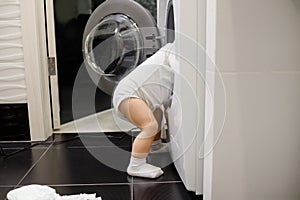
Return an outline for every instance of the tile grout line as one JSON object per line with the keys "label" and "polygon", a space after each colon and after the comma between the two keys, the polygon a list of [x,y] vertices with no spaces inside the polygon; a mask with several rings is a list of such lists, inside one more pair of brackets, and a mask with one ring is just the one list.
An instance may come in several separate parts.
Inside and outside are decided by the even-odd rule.
{"label": "tile grout line", "polygon": [[10,188],[16,186],[14,185],[0,185],[0,188]]}
{"label": "tile grout line", "polygon": [[[13,149],[18,150],[23,149],[27,147],[5,147],[2,149],[7,150],[15,150]],[[34,149],[46,149],[49,147],[34,147]]]}
{"label": "tile grout line", "polygon": [[88,186],[117,186],[130,185],[130,183],[96,183],[94,184],[48,184],[48,186],[53,187],[73,187]]}
{"label": "tile grout line", "polygon": [[134,200],[134,190],[133,177],[131,177],[131,200]]}
{"label": "tile grout line", "polygon": [[[60,187],[70,187],[75,186],[73,187],[80,186],[112,186],[125,185],[129,185],[133,187],[133,185],[139,185],[152,183],[157,184],[155,183],[162,184],[178,183],[182,183],[182,181],[170,181],[152,182],[139,182],[133,183],[133,176],[131,179],[131,183],[100,183],[84,184],[86,183],[79,184],[81,183],[75,184],[50,184],[47,186]],[[14,185],[0,185],[0,187],[5,187],[9,186],[11,187]],[[133,188],[132,190],[131,188],[131,192],[133,192]]]}
{"label": "tile grout line", "polygon": [[[49,150],[53,145],[53,144],[52,142],[49,146],[40,157],[30,168],[20,180],[14,187],[14,189],[18,187],[18,185],[19,187],[21,183],[32,170],[37,164],[44,156]],[[52,141],[55,142],[55,141],[56,140]]]}
{"label": "tile grout line", "polygon": [[148,181],[150,182],[139,182],[133,183],[136,185],[149,184],[149,183],[152,184],[163,184],[178,183],[184,183],[181,181],[162,181],[158,182],[152,181]]}
{"label": "tile grout line", "polygon": [[119,146],[70,146],[66,148],[71,149],[85,149],[83,148],[87,149],[89,148],[93,149],[91,148],[97,148],[95,149],[100,148],[111,148],[120,147],[118,148],[123,147],[131,147],[131,145],[121,145]]}

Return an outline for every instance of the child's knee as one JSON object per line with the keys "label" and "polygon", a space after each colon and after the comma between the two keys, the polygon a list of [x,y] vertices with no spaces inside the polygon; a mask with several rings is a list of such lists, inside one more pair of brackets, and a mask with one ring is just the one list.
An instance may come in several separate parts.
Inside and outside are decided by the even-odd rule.
{"label": "child's knee", "polygon": [[158,131],[158,124],[156,120],[152,120],[152,121],[148,123],[143,127],[142,126],[142,130],[140,136],[141,137],[147,138],[154,137]]}

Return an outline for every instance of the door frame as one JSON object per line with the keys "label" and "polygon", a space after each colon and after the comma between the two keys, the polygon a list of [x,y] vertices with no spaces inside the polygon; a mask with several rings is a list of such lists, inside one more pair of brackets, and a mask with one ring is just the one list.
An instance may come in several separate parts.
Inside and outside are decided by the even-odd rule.
{"label": "door frame", "polygon": [[24,54],[25,76],[26,87],[30,129],[31,141],[36,141],[45,140],[52,135],[52,128],[50,99],[48,75],[47,51],[46,46],[46,40],[44,6],[44,1],[36,0],[20,1],[21,21],[23,49]]}
{"label": "door frame", "polygon": [[[213,184],[212,180],[213,176],[213,149],[209,149],[213,146],[215,133],[214,127],[215,111],[214,107],[215,97],[215,83],[216,71],[215,66],[210,66],[210,62],[215,63],[216,57],[215,59],[216,53],[216,30],[217,0],[206,0],[206,57],[210,60],[206,60],[206,74],[205,81],[206,79],[205,96],[205,114],[204,120],[205,118],[205,123],[204,127],[205,127],[204,133],[205,133],[206,142],[204,146],[204,150],[209,153],[204,157],[203,170],[203,194],[204,200],[212,200],[212,190]],[[209,102],[211,99],[212,103]],[[211,95],[211,98],[208,97]]]}
{"label": "door frame", "polygon": [[52,72],[49,76],[49,84],[51,97],[52,117],[53,129],[55,130],[59,129],[61,125],[60,116],[60,109],[58,81],[57,59],[56,50],[55,29],[54,11],[54,7],[53,0],[44,0],[45,2],[45,15],[47,35],[47,40],[48,58],[51,58],[51,62],[53,62],[52,68],[53,74]]}

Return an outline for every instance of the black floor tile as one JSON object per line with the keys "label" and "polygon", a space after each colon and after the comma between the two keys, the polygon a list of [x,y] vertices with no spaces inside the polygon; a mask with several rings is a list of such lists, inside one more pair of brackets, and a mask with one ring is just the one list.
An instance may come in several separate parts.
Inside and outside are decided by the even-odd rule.
{"label": "black floor tile", "polygon": [[[16,154],[11,156],[12,157],[5,158],[1,157],[0,160],[0,184],[1,186],[6,185],[14,185],[18,183],[23,177],[35,162],[39,161],[38,160],[46,149],[29,149]],[[10,153],[19,149],[5,149],[6,153]]]}
{"label": "black floor tile", "polygon": [[32,144],[29,142],[3,142],[5,143],[1,142],[0,145],[0,147],[5,148],[21,148],[26,147]]}
{"label": "black floor tile", "polygon": [[0,143],[0,147],[7,149],[14,148],[12,149],[21,148],[25,148],[31,146],[33,146],[35,148],[45,148],[49,147],[49,146],[51,142],[52,141],[45,141],[35,142],[31,142],[27,141],[29,142],[10,142]]}
{"label": "black floor tile", "polygon": [[5,200],[6,198],[7,193],[14,188],[12,187],[0,187],[0,200]]}
{"label": "black floor tile", "polygon": [[130,200],[131,198],[131,187],[129,184],[123,185],[107,185],[87,186],[59,186],[51,187],[57,190],[56,191],[56,192],[61,195],[70,195],[82,193],[91,194],[96,193],[96,197],[100,197],[104,200]]}
{"label": "black floor tile", "polygon": [[124,147],[131,146],[132,144],[132,137],[128,134],[124,132],[120,132],[104,133],[98,132],[100,133],[92,133],[70,134],[55,134],[54,136],[56,143],[53,147],[54,148],[77,147],[109,147],[113,146]]}
{"label": "black floor tile", "polygon": [[[20,184],[21,185],[35,184],[48,185],[56,189],[59,194],[64,195],[69,195],[83,193],[95,193],[104,200],[133,200],[153,200],[167,199],[178,200],[195,200],[202,199],[202,197],[196,197],[193,193],[186,190],[168,153],[158,154],[150,154],[146,161],[162,168],[164,172],[162,176],[156,179],[133,178],[127,175],[126,171],[130,158],[131,152],[132,138],[129,134],[119,133],[87,133],[85,134],[69,134],[55,135],[49,138],[47,144],[32,149],[26,150],[6,159],[0,158],[0,200],[4,199],[6,195],[24,176],[33,165],[39,160],[39,161]],[[25,146],[19,145],[16,150],[14,145],[8,144],[5,149],[7,153],[17,150]],[[57,142],[52,145],[50,149],[46,149],[50,146],[51,141]],[[41,155],[46,151],[45,155],[41,159]]]}
{"label": "black floor tile", "polygon": [[184,186],[183,183],[141,183],[137,184],[134,184],[133,188],[134,194],[134,200],[199,200],[203,198],[201,196],[197,196],[192,192],[187,191]]}
{"label": "black floor tile", "polygon": [[[48,151],[24,180],[21,184],[23,185],[32,183],[43,184],[86,184],[109,183],[127,183],[131,180],[124,171],[125,170],[129,162],[130,150],[126,151],[116,147],[109,147],[105,148],[52,148]],[[123,171],[111,168],[105,165],[113,166]]]}
{"label": "black floor tile", "polygon": [[44,149],[49,147],[54,140],[55,139],[54,136],[50,136],[46,141],[33,141],[35,142],[27,141],[16,141],[4,142],[0,142],[0,147],[1,147],[5,149],[13,149],[30,148],[28,147],[36,149],[37,148],[42,148]]}

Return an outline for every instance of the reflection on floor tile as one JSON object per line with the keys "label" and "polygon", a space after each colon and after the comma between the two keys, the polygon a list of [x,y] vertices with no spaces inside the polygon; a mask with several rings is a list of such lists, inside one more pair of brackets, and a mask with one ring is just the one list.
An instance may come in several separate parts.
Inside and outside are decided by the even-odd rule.
{"label": "reflection on floor tile", "polygon": [[[128,131],[136,127],[127,121],[123,120],[116,116],[115,115],[112,109],[108,109],[101,112],[95,113],[78,119],[64,124],[61,126],[59,130],[55,131],[55,133],[67,133],[88,132],[110,132],[115,131],[113,132],[124,131]],[[67,114],[70,115],[71,113]]]}
{"label": "reflection on floor tile", "polygon": [[[37,162],[46,149],[29,149],[31,150],[26,150],[7,158],[0,157],[0,185],[14,185],[18,183],[23,177],[33,164]],[[14,152],[19,149],[3,149],[8,153]]]}
{"label": "reflection on floor tile", "polygon": [[131,146],[132,144],[132,137],[128,134],[124,132],[117,132],[115,133],[92,133],[70,134],[66,134],[62,135],[58,134],[55,134],[54,139],[55,137],[56,144],[53,145],[53,148],[77,147],[106,147],[117,146],[122,147]]}
{"label": "reflection on floor tile", "polygon": [[39,183],[40,184],[71,184],[75,183],[80,184],[103,183],[127,183],[127,173],[111,168],[102,163],[106,162],[113,161],[113,164],[123,164],[117,167],[126,167],[129,161],[129,157],[109,157],[109,155],[116,154],[120,151],[126,152],[119,148],[92,148],[88,149],[82,148],[70,148],[50,149],[28,175],[21,184]]}
{"label": "reflection on floor tile", "polygon": [[121,185],[108,185],[88,186],[57,186],[51,187],[57,190],[56,191],[56,192],[61,195],[68,195],[77,194],[81,193],[92,194],[96,193],[96,197],[97,197],[101,196],[102,200],[130,200],[131,198],[131,186],[128,184],[125,184]]}
{"label": "reflection on floor tile", "polygon": [[146,183],[134,184],[134,199],[137,200],[197,200],[203,199],[200,197],[196,197],[195,193],[189,192],[184,187],[183,183],[171,183],[165,182],[167,183]]}

